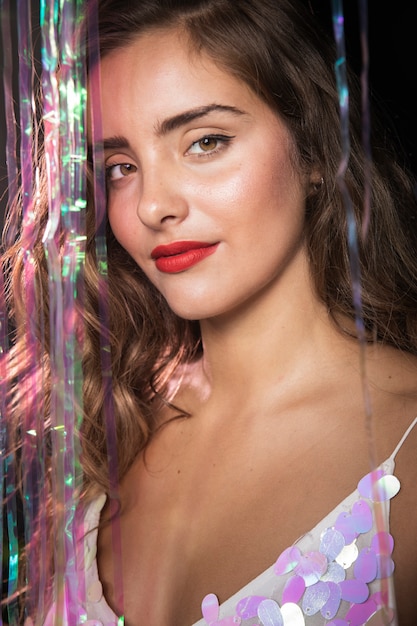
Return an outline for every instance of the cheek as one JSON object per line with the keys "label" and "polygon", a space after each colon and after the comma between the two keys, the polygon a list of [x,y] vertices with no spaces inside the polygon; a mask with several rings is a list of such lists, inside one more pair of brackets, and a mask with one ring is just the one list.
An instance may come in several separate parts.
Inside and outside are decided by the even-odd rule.
{"label": "cheek", "polygon": [[294,198],[295,188],[300,187],[300,181],[295,172],[289,153],[289,141],[286,136],[281,136],[271,130],[270,135],[263,133],[260,137],[256,137],[256,142],[251,146],[250,155],[239,164],[239,169],[235,172],[234,189],[235,196],[241,199],[247,198],[250,202],[258,202],[260,207],[274,203],[282,204],[291,203]]}
{"label": "cheek", "polygon": [[290,164],[288,158],[273,152],[270,159],[256,160],[241,164],[233,173],[229,172],[222,180],[215,181],[209,192],[212,198],[212,206],[217,214],[222,216],[222,220],[238,227],[245,223],[249,228],[274,227],[279,221],[286,220],[297,222],[302,219],[303,211],[299,209],[304,206],[304,193],[300,181]]}
{"label": "cheek", "polygon": [[206,179],[203,183],[189,188],[190,206],[199,207],[207,214],[224,224],[238,224],[249,219],[254,208],[261,210],[268,198],[272,197],[273,178],[270,166],[266,167],[251,158],[228,166],[222,172],[217,171],[215,176]]}
{"label": "cheek", "polygon": [[108,210],[108,218],[111,229],[116,239],[123,248],[138,262],[138,252],[140,251],[138,225],[138,221],[135,215],[130,212],[109,205]]}

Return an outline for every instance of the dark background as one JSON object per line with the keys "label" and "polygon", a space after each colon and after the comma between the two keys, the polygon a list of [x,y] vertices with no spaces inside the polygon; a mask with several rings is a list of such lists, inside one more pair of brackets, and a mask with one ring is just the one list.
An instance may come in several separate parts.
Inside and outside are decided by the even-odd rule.
{"label": "dark background", "polygon": [[[417,53],[416,34],[415,29],[417,21],[417,5],[414,0],[400,0],[394,1],[368,0],[368,42],[370,57],[370,89],[382,106],[386,123],[403,156],[404,161],[417,176],[417,109],[412,91],[415,87]],[[344,4],[346,45],[348,59],[357,71],[361,71],[361,60],[358,4],[357,0],[345,0]],[[5,158],[5,150],[6,134],[4,122],[4,103],[3,82],[1,78],[0,83],[0,224],[7,197],[7,176]],[[306,0],[327,27],[332,30],[332,0]],[[39,1],[31,0],[35,15],[38,10]],[[1,68],[3,63],[3,56],[0,33],[0,46]],[[18,73],[14,72],[15,83]],[[11,0],[11,4],[16,5],[15,1]]]}

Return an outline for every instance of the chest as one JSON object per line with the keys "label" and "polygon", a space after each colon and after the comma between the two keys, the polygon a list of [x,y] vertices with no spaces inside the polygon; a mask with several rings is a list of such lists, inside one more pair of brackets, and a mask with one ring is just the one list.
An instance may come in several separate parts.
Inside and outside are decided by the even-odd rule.
{"label": "chest", "polygon": [[[256,433],[211,441],[209,436],[200,440],[188,432],[174,442],[162,439],[158,446],[136,464],[122,489],[123,507],[120,522],[123,552],[122,568],[127,623],[138,624],[146,617],[150,624],[189,625],[201,617],[201,600],[210,591],[215,592],[221,603],[274,563],[281,551],[299,538],[355,488],[358,480],[367,470],[365,453],[363,466],[359,461],[348,470],[348,451],[334,444],[329,452],[328,437],[318,437],[307,446],[297,446],[297,435],[287,436],[282,432],[265,433],[260,442]],[[112,574],[114,566],[110,530],[105,528],[99,535],[99,569],[107,597],[112,600]]]}

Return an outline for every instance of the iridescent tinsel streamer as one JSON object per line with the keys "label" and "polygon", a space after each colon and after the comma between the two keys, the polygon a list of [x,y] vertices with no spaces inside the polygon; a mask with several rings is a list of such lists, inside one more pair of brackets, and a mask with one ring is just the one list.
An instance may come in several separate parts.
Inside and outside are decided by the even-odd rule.
{"label": "iridescent tinsel streamer", "polygon": [[[16,478],[14,464],[14,455],[10,450],[7,455],[7,412],[5,399],[7,391],[5,382],[6,376],[6,365],[4,356],[9,347],[7,341],[8,325],[3,286],[3,266],[0,270],[2,273],[0,281],[1,331],[2,391],[1,422],[1,457],[2,493],[6,498],[6,506],[1,508],[2,520],[4,511],[6,518],[6,525],[2,525],[1,542],[2,563],[5,567],[3,571],[7,581],[7,593],[9,598],[13,598],[17,592],[18,580],[18,566],[19,552],[17,526]],[[10,199],[16,197],[18,185],[16,150],[16,124],[15,120],[12,78],[13,74],[11,23],[10,5],[9,0],[0,0],[3,53],[3,80],[5,100],[5,112],[7,139],[6,150],[6,157],[9,185],[8,194]],[[16,602],[10,601],[7,607],[7,620],[9,624],[18,623],[18,610]],[[6,538],[3,534],[3,528],[7,528],[7,562],[3,555],[3,548]],[[9,234],[13,241],[16,230],[12,228]],[[5,482],[3,485],[3,475]]]}
{"label": "iridescent tinsel streamer", "polygon": [[[16,122],[14,108],[13,104],[14,102],[12,81],[13,73],[12,48],[10,13],[10,0],[0,0],[0,20],[2,32],[3,54],[3,64],[2,69],[4,93],[5,116],[7,137],[6,150],[6,157],[8,184],[8,199],[17,197],[18,189],[18,170],[16,156]],[[9,234],[12,242],[16,233],[16,228]]]}
{"label": "iridescent tinsel streamer", "polygon": [[[28,68],[29,50],[31,46],[27,28],[28,14],[18,2],[18,47],[21,66],[19,88],[19,98],[20,126],[22,130],[20,141],[21,149],[21,162],[26,164],[21,168],[22,210],[23,231],[27,227],[32,185],[30,170],[31,166],[32,115],[31,100],[30,70]],[[16,489],[17,485],[14,467],[14,452],[10,451],[5,460],[7,525],[9,556],[8,585],[8,598],[13,598],[17,592],[19,571],[18,520],[16,498]],[[14,115],[11,78],[12,74],[11,47],[11,39],[6,37],[6,18],[10,23],[10,4],[2,4],[2,13],[3,19],[2,32],[5,43],[5,69],[4,80],[6,100],[6,120],[8,137],[7,146],[8,171],[10,184],[9,189],[9,200],[17,195],[17,187],[16,132],[14,127]],[[7,608],[9,623],[17,623],[18,618],[17,605],[12,601]],[[29,324],[27,337],[28,343],[28,361],[33,357],[33,345],[30,338]],[[25,507],[26,503],[23,499],[23,514],[30,526],[31,516],[30,507]],[[23,245],[22,252],[26,270],[26,262],[30,260]],[[25,454],[25,436],[22,432],[22,455]],[[23,238],[23,242],[30,242],[31,238],[26,232]],[[6,405],[4,402],[2,417],[6,418]],[[32,462],[32,455],[28,453],[28,467]],[[31,478],[33,473],[29,470],[27,476]],[[4,436],[6,432],[5,424],[2,429]],[[4,334],[9,329],[4,328]],[[4,324],[7,324],[5,315]],[[12,231],[11,237],[15,236]]]}
{"label": "iridescent tinsel streamer", "polygon": [[[349,94],[347,80],[343,5],[342,0],[333,0],[333,23],[338,57],[335,67],[339,97],[342,144],[342,157],[337,176],[337,181],[345,202],[348,226],[348,237],[352,286],[357,330],[361,353],[361,371],[365,413],[365,423],[367,431],[371,469],[376,469],[375,439],[372,426],[372,412],[366,370],[366,338],[362,312],[361,283],[358,236],[352,201],[345,182],[345,173],[347,168],[350,152],[349,123]],[[373,498],[374,504],[375,523],[379,533],[386,530],[384,509],[388,506],[383,497],[377,492]],[[363,138],[365,142],[364,149],[367,158],[370,159],[369,135],[369,123],[367,94],[363,98],[363,104],[365,108]],[[362,15],[362,49],[365,56],[365,66],[362,76],[362,90],[367,90],[368,85],[363,83],[367,78],[367,48],[364,44],[366,22]],[[389,599],[390,595],[390,582],[388,577],[382,576],[381,581],[381,597]],[[365,165],[365,175],[369,178],[370,170],[368,161]],[[366,12],[367,7],[362,5],[362,13]],[[366,234],[366,218],[365,223],[363,234]],[[369,191],[365,191],[365,203]]]}
{"label": "iridescent tinsel streamer", "polygon": [[70,624],[82,621],[80,609],[76,602],[78,586],[75,558],[75,508],[77,489],[81,482],[81,471],[79,465],[79,449],[76,436],[81,422],[81,376],[80,353],[76,350],[79,330],[76,321],[76,301],[80,294],[78,293],[80,272],[83,266],[85,250],[86,168],[85,108],[86,95],[84,69],[85,65],[84,42],[74,36],[82,18],[82,1],[61,0],[60,25],[60,38],[61,60],[59,83],[60,102],[61,190],[61,214],[62,226],[66,236],[62,254],[63,320],[65,389],[64,411],[65,441],[64,463],[65,541],[66,570],[65,574],[67,613]]}
{"label": "iridescent tinsel streamer", "polygon": [[[342,148],[342,154],[337,176],[337,182],[344,200],[347,218],[348,238],[351,278],[356,327],[361,350],[361,365],[362,381],[365,411],[368,423],[372,414],[367,381],[365,356],[366,336],[363,318],[361,287],[361,275],[359,254],[358,235],[353,205],[345,179],[350,153],[349,116],[349,93],[347,77],[343,4],[342,0],[333,0],[333,25],[338,57],[335,65],[335,69],[339,98]],[[372,465],[374,460],[372,457]]]}
{"label": "iridescent tinsel streamer", "polygon": [[[77,395],[80,385],[80,368],[77,359],[77,318],[75,306],[80,271],[84,256],[85,236],[83,215],[85,207],[84,183],[86,158],[85,142],[81,139],[85,124],[84,115],[85,92],[82,87],[83,55],[74,50],[75,34],[79,21],[81,4],[64,0],[53,2],[41,0],[42,54],[42,80],[44,104],[45,156],[47,169],[49,204],[49,217],[43,240],[49,271],[49,302],[50,316],[52,393],[51,398],[51,428],[53,452],[55,461],[53,476],[53,495],[55,532],[54,589],[56,624],[84,622],[78,603],[75,558],[75,539],[74,516],[77,499],[78,453],[75,437],[80,418],[80,401]],[[58,59],[60,68],[58,77]]]}
{"label": "iridescent tinsel streamer", "polygon": [[[19,72],[20,151],[22,223],[22,250],[24,266],[24,278],[26,289],[26,359],[31,371],[36,371],[40,361],[36,331],[37,309],[33,281],[33,249],[37,232],[35,224],[33,198],[34,181],[33,176],[33,144],[35,121],[34,108],[31,24],[31,9],[29,4],[23,0],[17,0],[17,9]],[[37,410],[30,401],[30,391],[28,387],[23,396],[26,403],[22,436],[22,458],[24,462],[24,473],[22,477],[22,501],[24,534],[26,546],[30,544],[39,508],[39,497],[43,476],[40,470],[36,447],[38,435],[38,419]],[[26,576],[27,581],[35,581],[40,566],[32,556],[29,549]],[[34,597],[36,589],[29,583],[25,601],[27,612],[32,615],[36,602]],[[20,385],[24,387],[28,383],[20,380]]]}
{"label": "iridescent tinsel streamer", "polygon": [[48,187],[48,202],[49,206],[48,221],[43,239],[48,266],[49,278],[49,304],[51,351],[50,357],[51,393],[50,405],[51,419],[51,440],[54,465],[51,475],[52,482],[54,557],[54,592],[55,608],[58,624],[63,623],[65,595],[64,579],[65,567],[65,544],[61,530],[64,526],[64,487],[65,477],[63,465],[63,459],[65,452],[65,429],[63,413],[64,387],[65,376],[63,358],[64,347],[63,330],[62,291],[59,254],[60,198],[59,124],[60,118],[57,76],[58,50],[57,39],[58,1],[41,2],[42,56],[42,89],[44,112],[44,127],[45,159]]}
{"label": "iridescent tinsel streamer", "polygon": [[102,382],[105,401],[103,406],[106,428],[106,439],[110,488],[110,512],[112,519],[112,542],[114,567],[113,572],[113,581],[117,606],[123,606],[123,593],[122,578],[120,574],[122,570],[121,564],[122,556],[120,523],[118,514],[118,470],[117,439],[112,392],[112,371],[110,346],[108,342],[109,321],[108,300],[108,285],[107,281],[108,273],[106,237],[105,177],[100,95],[99,40],[97,17],[97,0],[92,0],[89,4],[89,15],[88,36],[91,43],[89,50],[89,66],[90,70],[89,83],[92,146],[94,171],[94,193],[96,213],[96,250],[98,269],[101,276],[100,285],[99,301],[101,354]]}
{"label": "iridescent tinsel streamer", "polygon": [[370,219],[371,191],[371,167],[372,157],[370,133],[371,124],[370,115],[369,90],[369,58],[368,35],[368,4],[367,0],[359,0],[360,32],[362,59],[361,84],[362,90],[362,113],[363,117],[362,132],[362,140],[365,156],[365,161],[364,166],[365,170],[364,207],[362,230],[362,236],[365,241]]}
{"label": "iridescent tinsel streamer", "polygon": [[[5,468],[5,457],[7,442],[7,433],[6,422],[7,418],[6,399],[7,390],[6,385],[7,371],[6,366],[5,355],[8,349],[7,332],[8,324],[8,320],[4,295],[4,284],[2,267],[0,270],[0,386],[2,390],[0,394],[0,482],[3,497],[5,476],[4,470]],[[3,530],[4,526],[4,504],[2,496],[0,499],[0,561],[2,568],[3,576],[5,573],[3,554],[4,534]],[[2,613],[0,610],[0,626],[3,626]]]}

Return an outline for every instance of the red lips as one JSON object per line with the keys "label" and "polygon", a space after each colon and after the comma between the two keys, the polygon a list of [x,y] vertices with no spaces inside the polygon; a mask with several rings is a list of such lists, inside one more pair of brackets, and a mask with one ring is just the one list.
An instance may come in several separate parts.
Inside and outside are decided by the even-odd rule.
{"label": "red lips", "polygon": [[213,244],[205,242],[193,241],[180,241],[158,246],[151,252],[151,256],[155,261],[156,266],[159,271],[166,273],[177,273],[185,270],[193,266],[212,254],[217,250],[218,243]]}

